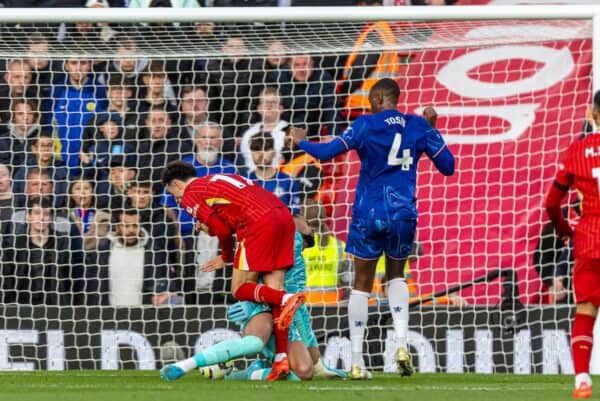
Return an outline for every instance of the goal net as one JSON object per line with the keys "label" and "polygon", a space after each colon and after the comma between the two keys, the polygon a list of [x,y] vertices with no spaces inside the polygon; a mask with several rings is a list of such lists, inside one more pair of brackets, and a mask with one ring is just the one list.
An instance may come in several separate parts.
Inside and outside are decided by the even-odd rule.
{"label": "goal net", "polygon": [[[312,324],[327,363],[349,369],[350,353],[346,305],[353,274],[352,259],[343,252],[360,164],[354,152],[320,164],[290,146],[285,137],[288,125],[305,127],[315,142],[341,133],[353,119],[368,110],[367,93],[374,80],[390,76],[401,86],[400,111],[419,114],[430,105],[439,113],[438,127],[456,158],[457,170],[453,177],[442,177],[427,159],[421,161],[418,176],[419,231],[407,271],[411,281],[410,347],[419,372],[458,372],[572,373],[568,334],[573,302],[569,279],[571,260],[569,248],[559,245],[543,211],[543,202],[562,152],[575,138],[594,129],[587,114],[592,92],[592,25],[590,20],[416,21],[343,22],[332,23],[145,23],[3,24],[0,33],[0,119],[0,214],[3,235],[0,283],[0,370],[157,368],[238,333],[238,328],[226,320],[231,266],[215,273],[201,273],[197,267],[219,253],[217,240],[195,231],[192,220],[163,189],[159,174],[168,162],[179,159],[193,163],[198,175],[236,173],[258,181],[282,199],[294,213],[303,215],[318,234],[316,246],[304,250]],[[370,367],[393,371],[393,356],[384,276],[379,268],[371,300],[365,351]],[[575,220],[578,202],[574,195],[565,211]]]}

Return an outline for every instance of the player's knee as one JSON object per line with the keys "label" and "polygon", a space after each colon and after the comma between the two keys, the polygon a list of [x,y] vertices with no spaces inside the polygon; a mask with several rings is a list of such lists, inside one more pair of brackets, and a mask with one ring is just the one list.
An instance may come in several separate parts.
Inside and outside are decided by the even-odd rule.
{"label": "player's knee", "polygon": [[311,380],[313,375],[313,366],[311,362],[312,361],[304,361],[304,360],[298,363],[294,363],[292,369],[295,374],[302,380]]}

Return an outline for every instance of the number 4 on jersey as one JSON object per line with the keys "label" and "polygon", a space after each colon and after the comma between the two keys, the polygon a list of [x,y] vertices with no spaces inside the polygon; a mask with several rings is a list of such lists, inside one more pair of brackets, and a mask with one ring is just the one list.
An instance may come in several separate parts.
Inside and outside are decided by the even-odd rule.
{"label": "number 4 on jersey", "polygon": [[408,171],[413,163],[413,158],[410,154],[410,149],[407,148],[402,150],[402,157],[397,157],[400,150],[402,139],[401,134],[397,133],[394,138],[392,146],[388,155],[388,159],[387,163],[391,166],[396,166],[401,165],[402,171]]}

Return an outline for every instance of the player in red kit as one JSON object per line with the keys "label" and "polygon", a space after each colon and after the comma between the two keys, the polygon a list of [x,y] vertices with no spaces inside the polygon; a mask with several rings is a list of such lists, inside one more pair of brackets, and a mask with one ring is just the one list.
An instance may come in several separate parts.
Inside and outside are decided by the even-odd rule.
{"label": "player in red kit", "polygon": [[[276,356],[271,377],[266,378],[273,380],[285,377],[290,370],[286,355],[288,335],[288,330],[296,310],[304,301],[303,294],[287,294],[284,290],[284,277],[286,270],[294,265],[294,248],[295,224],[287,207],[274,195],[248,179],[232,174],[218,174],[197,178],[192,164],[177,161],[169,164],[164,171],[162,179],[167,189],[187,212],[200,223],[201,227],[211,235],[218,237],[221,249],[221,255],[205,263],[200,270],[209,271],[221,268],[228,262],[233,262],[232,293],[239,300],[271,304],[275,324]],[[237,235],[237,251],[233,252],[233,234]],[[260,278],[264,284],[258,284]]]}
{"label": "player in red kit", "polygon": [[[575,374],[575,383],[574,398],[589,398],[592,394],[592,382],[589,373],[593,334],[593,328],[600,302],[600,133],[593,133],[571,144],[564,156],[558,172],[546,199],[546,209],[558,235],[564,242],[573,237],[575,263],[573,281],[576,305],[576,313],[571,332],[571,342]],[[582,213],[574,230],[561,213],[561,201],[571,187],[575,188],[582,198]],[[593,119],[600,127],[600,91],[594,95]]]}

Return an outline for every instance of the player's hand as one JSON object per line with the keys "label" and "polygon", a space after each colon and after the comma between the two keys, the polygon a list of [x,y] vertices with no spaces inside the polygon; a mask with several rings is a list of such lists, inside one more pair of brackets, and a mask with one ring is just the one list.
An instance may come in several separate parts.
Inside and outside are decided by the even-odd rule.
{"label": "player's hand", "polygon": [[230,306],[227,311],[227,316],[228,320],[234,323],[239,324],[244,321],[245,321],[249,318],[252,311],[253,306],[251,302],[245,301],[240,301]]}
{"label": "player's hand", "polygon": [[432,128],[436,128],[438,114],[437,113],[433,107],[426,107],[423,112],[423,117],[428,121]]}
{"label": "player's hand", "polygon": [[302,128],[295,127],[291,126],[289,130],[290,135],[292,139],[295,144],[298,144],[303,141],[306,140],[307,136],[307,130]]}
{"label": "player's hand", "polygon": [[553,296],[555,302],[560,302],[566,299],[568,294],[567,290],[564,285],[564,277],[554,277],[552,286],[549,289],[550,294]]}
{"label": "player's hand", "polygon": [[171,293],[167,292],[163,292],[163,293],[156,294],[152,296],[152,303],[154,306],[158,306],[164,303],[171,297]]}
{"label": "player's hand", "polygon": [[202,223],[198,222],[195,225],[195,232],[197,233],[202,232],[209,233],[209,231],[208,226]]}
{"label": "player's hand", "polygon": [[211,259],[204,263],[199,269],[203,272],[210,272],[215,271],[221,269],[225,266],[225,263],[221,256],[217,256],[217,257]]}

